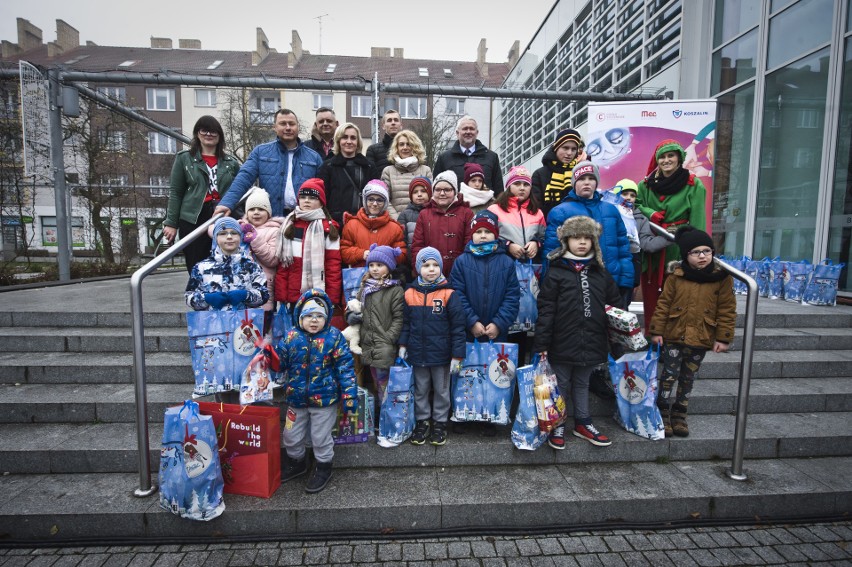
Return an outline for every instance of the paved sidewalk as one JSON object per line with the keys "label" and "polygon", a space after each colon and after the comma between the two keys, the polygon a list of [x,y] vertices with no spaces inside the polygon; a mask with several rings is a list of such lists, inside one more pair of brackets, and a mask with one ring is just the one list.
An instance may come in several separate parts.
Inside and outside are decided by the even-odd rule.
{"label": "paved sidewalk", "polygon": [[852,521],[831,523],[790,525],[686,528],[656,531],[638,530],[603,530],[562,535],[530,536],[478,536],[398,540],[345,540],[322,542],[287,542],[67,548],[0,549],[0,567],[22,566],[105,566],[116,567],[179,566],[320,565],[370,565],[420,567],[601,566],[649,566],[666,565],[707,567],[738,565],[823,565],[849,566],[852,562]]}

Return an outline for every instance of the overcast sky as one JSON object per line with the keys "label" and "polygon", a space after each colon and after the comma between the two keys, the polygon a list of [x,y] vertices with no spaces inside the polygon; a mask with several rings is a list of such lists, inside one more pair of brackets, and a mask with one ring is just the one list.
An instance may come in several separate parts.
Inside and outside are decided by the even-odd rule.
{"label": "overcast sky", "polygon": [[[255,50],[255,29],[260,26],[267,35],[271,47],[280,52],[290,51],[291,29],[299,32],[304,48],[312,53],[370,56],[370,46],[403,48],[405,57],[474,61],[480,38],[486,38],[488,62],[504,62],[513,42],[518,39],[523,52],[555,0],[476,0],[472,1],[442,0],[407,2],[364,0],[326,0],[316,1],[270,0],[188,2],[179,0],[132,2],[118,0],[0,0],[0,39],[17,42],[17,17],[25,18],[41,29],[44,43],[56,40],[55,19],[61,19],[79,31],[81,44],[90,41],[102,45],[150,47],[150,36],[172,38],[177,48],[177,38],[200,39],[204,49],[251,51]],[[322,30],[320,51],[320,20]]]}

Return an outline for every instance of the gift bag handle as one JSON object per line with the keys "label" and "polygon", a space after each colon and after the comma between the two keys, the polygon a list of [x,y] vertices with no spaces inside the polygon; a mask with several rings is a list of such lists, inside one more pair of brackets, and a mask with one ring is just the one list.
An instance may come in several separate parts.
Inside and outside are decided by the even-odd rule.
{"label": "gift bag handle", "polygon": [[399,357],[397,357],[395,363],[396,366],[402,366],[407,368],[411,367],[407,360]]}

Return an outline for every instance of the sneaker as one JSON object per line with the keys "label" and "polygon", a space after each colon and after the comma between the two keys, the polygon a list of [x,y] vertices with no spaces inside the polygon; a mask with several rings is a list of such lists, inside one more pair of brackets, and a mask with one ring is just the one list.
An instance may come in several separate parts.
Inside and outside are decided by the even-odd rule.
{"label": "sneaker", "polygon": [[429,419],[418,421],[411,437],[410,442],[415,445],[424,445],[429,434],[430,426]]}
{"label": "sneaker", "polygon": [[591,424],[576,424],[572,433],[577,437],[584,439],[597,446],[608,446],[612,443],[610,439],[601,433]]}
{"label": "sneaker", "polygon": [[564,431],[564,426],[558,426],[552,430],[548,438],[548,443],[551,448],[558,450],[564,450],[565,446]]}
{"label": "sneaker", "polygon": [[436,446],[440,446],[445,444],[447,439],[446,426],[446,422],[435,422],[433,425],[431,434],[430,439],[430,443]]}

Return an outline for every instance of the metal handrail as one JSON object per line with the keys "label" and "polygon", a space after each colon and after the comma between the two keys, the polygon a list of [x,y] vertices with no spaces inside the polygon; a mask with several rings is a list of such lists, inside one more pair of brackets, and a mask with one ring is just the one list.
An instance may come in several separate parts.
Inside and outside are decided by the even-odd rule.
{"label": "metal handrail", "polygon": [[[144,330],[142,300],[142,280],[182,250],[201,235],[207,232],[208,227],[225,214],[218,213],[180,240],[140,268],[131,276],[130,289],[133,359],[135,386],[136,420],[140,487],[133,492],[136,497],[150,496],[156,492],[156,486],[152,486],[150,468],[150,450],[147,411],[147,386],[144,341]],[[256,189],[252,188],[243,195],[238,204],[243,203]]]}
{"label": "metal handrail", "polygon": [[[747,298],[744,325],[739,387],[737,405],[732,465],[725,473],[732,479],[742,481],[747,480],[747,476],[743,472],[743,459],[744,453],[748,402],[753,358],[755,329],[757,312],[758,292],[757,282],[748,275],[719,259],[715,258],[721,267],[737,279],[745,283],[747,287]],[[652,230],[672,241],[676,240],[674,235],[665,228],[649,221]]]}

